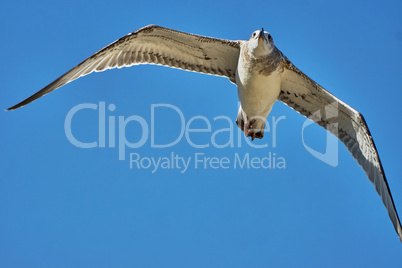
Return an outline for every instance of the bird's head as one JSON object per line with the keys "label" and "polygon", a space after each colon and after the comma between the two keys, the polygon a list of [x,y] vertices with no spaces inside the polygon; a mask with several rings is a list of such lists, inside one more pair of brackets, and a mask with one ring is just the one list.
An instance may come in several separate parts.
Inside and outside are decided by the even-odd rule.
{"label": "bird's head", "polygon": [[265,56],[271,53],[275,47],[274,44],[272,36],[266,31],[264,31],[262,27],[261,29],[253,32],[247,44],[248,46],[249,52],[256,56],[256,57]]}

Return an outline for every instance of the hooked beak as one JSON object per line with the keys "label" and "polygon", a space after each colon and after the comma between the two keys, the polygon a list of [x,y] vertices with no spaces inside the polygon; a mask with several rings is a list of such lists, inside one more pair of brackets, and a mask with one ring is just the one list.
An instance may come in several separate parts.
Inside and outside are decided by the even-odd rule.
{"label": "hooked beak", "polygon": [[264,35],[264,31],[262,27],[259,33],[259,39],[265,39]]}

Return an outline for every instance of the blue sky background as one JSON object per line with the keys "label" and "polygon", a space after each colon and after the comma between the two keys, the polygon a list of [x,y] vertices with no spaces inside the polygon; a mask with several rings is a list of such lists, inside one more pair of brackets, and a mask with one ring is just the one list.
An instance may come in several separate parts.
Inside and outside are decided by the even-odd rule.
{"label": "blue sky background", "polygon": [[[106,116],[142,116],[149,124],[151,104],[168,103],[180,108],[187,119],[200,114],[212,121],[214,117],[224,115],[236,120],[238,99],[235,86],[226,79],[156,66],[137,66],[90,75],[74,82],[19,110],[12,112],[1,111],[0,200],[0,267],[241,267],[294,266],[337,267],[341,266],[402,267],[402,247],[380,199],[364,173],[343,146],[339,144],[339,165],[335,168],[316,159],[302,146],[301,133],[304,118],[278,101],[270,116],[286,116],[277,129],[277,146],[272,148],[270,132],[258,144],[270,143],[269,149],[254,149],[244,144],[240,147],[195,149],[184,140],[172,148],[152,149],[149,141],[139,149],[127,149],[127,155],[134,152],[143,156],[164,157],[173,152],[183,157],[194,157],[195,153],[233,159],[235,153],[261,158],[271,153],[286,160],[286,169],[190,169],[183,174],[178,169],[160,170],[153,174],[149,169],[130,169],[128,160],[118,161],[118,148],[78,149],[67,140],[64,130],[65,117],[73,106],[83,103],[113,103],[117,109]],[[402,87],[402,4],[397,1],[260,1],[184,2],[88,1],[3,1],[0,5],[2,76],[0,107],[5,109],[32,94],[96,51],[124,35],[151,23],[192,33],[235,40],[247,40],[253,31],[262,27],[272,34],[276,45],[301,70],[365,116],[380,154],[397,209],[402,213],[402,194],[400,126]],[[77,114],[73,121],[73,132],[76,138],[88,142],[97,141],[98,119],[96,111],[86,110]],[[159,113],[155,122],[157,142],[172,141],[179,133],[180,123],[175,113],[169,110]],[[324,150],[326,132],[317,127],[306,129],[306,140],[311,147]],[[132,123],[126,129],[127,138],[132,141],[140,139],[140,125]],[[210,143],[211,132],[192,135],[194,142]],[[224,121],[215,121],[212,130],[228,127]],[[192,126],[201,128],[206,125],[199,121]]]}

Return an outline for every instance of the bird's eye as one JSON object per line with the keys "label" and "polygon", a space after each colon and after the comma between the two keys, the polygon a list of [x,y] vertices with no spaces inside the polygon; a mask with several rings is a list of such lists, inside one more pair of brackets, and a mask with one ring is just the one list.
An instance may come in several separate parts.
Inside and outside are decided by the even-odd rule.
{"label": "bird's eye", "polygon": [[271,41],[272,41],[272,37],[269,33],[268,35],[268,40]]}
{"label": "bird's eye", "polygon": [[256,32],[255,31],[252,35],[252,37],[255,37],[256,36]]}

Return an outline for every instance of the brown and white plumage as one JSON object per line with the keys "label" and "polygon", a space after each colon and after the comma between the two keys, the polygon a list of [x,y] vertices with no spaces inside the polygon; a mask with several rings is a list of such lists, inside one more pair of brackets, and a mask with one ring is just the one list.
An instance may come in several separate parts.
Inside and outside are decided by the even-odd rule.
{"label": "brown and white plumage", "polygon": [[112,43],[94,54],[48,85],[30,97],[7,110],[13,110],[21,107],[43,96],[60,87],[81,77],[89,74],[93,72],[100,72],[109,69],[126,67],[141,64],[153,64],[162,65],[197,72],[228,77],[231,82],[235,83],[235,74],[237,66],[237,62],[240,51],[239,43],[235,41],[206,37],[177,31],[154,25],[149,25],[125,36]]}
{"label": "brown and white plumage", "polygon": [[[345,146],[365,172],[369,179],[374,185],[377,192],[380,196],[388,212],[390,218],[398,235],[402,243],[402,230],[400,221],[395,206],[375,144],[364,118],[360,113],[334,96],[303,73],[285,58],[284,65],[284,70],[282,76],[281,91],[278,99],[301,114],[309,118],[335,135]],[[317,116],[317,111],[321,113],[325,113],[325,116]]]}
{"label": "brown and white plumage", "polygon": [[[382,200],[398,235],[402,242],[402,229],[379,156],[368,128],[362,115],[358,112],[328,92],[295,67],[274,45],[270,34],[262,30],[254,32],[249,41],[233,41],[190,34],[153,25],[149,25],[123,37],[97,52],[45,87],[30,97],[7,110],[13,110],[23,106],[52,91],[84,75],[109,69],[142,64],[158,64],[191,71],[227,77],[233,83],[237,84],[241,106],[237,122],[239,127],[249,136],[253,138],[262,138],[265,119],[277,99],[283,102],[303,115],[310,118],[339,138],[366,173]],[[325,112],[326,116],[316,116],[320,111]]]}

